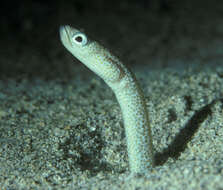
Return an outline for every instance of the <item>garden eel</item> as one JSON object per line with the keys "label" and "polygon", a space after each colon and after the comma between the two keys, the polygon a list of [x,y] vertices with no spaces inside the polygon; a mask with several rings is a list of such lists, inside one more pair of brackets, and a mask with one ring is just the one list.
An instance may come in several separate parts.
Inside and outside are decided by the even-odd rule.
{"label": "garden eel", "polygon": [[120,105],[124,122],[125,134],[126,135],[127,147],[130,171],[132,173],[144,173],[154,165],[153,147],[152,138],[148,115],[144,96],[134,74],[116,57],[108,50],[95,41],[88,38],[86,34],[70,26],[60,26],[60,36],[62,43],[73,56],[74,56],[91,70],[103,79],[108,86],[113,90]]}

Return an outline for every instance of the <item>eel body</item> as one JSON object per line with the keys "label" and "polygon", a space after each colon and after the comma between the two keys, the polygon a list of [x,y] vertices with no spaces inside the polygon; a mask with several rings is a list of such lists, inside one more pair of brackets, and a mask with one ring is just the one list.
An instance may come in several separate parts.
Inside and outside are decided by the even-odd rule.
{"label": "eel body", "polygon": [[150,125],[144,95],[133,73],[115,56],[108,50],[95,41],[88,38],[86,34],[72,27],[66,25],[60,27],[60,34],[61,40],[66,49],[81,62],[105,81],[109,87],[113,90],[120,105],[124,122],[124,125],[127,143],[127,147],[130,170],[133,173],[141,173],[152,167],[154,163],[152,139]]}

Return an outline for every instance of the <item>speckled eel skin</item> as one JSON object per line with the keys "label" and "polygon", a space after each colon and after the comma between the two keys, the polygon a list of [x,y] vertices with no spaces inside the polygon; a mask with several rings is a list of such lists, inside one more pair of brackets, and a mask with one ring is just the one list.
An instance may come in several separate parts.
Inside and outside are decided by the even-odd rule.
{"label": "speckled eel skin", "polygon": [[101,77],[114,92],[120,105],[124,122],[128,153],[129,164],[131,173],[143,173],[152,167],[154,162],[153,153],[153,149],[151,132],[147,110],[143,93],[133,73],[124,66],[121,61],[108,50],[95,41],[88,38],[87,35],[72,27],[66,25],[60,27],[60,35],[63,45],[78,59],[91,70]]}

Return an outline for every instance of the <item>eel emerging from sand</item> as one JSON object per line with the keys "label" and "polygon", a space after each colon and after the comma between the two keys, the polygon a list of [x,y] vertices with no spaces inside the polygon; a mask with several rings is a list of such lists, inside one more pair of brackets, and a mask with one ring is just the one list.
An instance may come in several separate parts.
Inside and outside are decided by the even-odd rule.
{"label": "eel emerging from sand", "polygon": [[60,35],[62,43],[68,50],[72,54],[85,65],[103,79],[111,88],[115,94],[120,105],[123,117],[126,137],[130,170],[133,173],[143,173],[153,166],[154,162],[152,139],[150,125],[147,110],[143,93],[133,73],[128,70],[124,64],[108,50],[95,41],[88,38],[87,35],[72,27],[66,25],[60,27]]}

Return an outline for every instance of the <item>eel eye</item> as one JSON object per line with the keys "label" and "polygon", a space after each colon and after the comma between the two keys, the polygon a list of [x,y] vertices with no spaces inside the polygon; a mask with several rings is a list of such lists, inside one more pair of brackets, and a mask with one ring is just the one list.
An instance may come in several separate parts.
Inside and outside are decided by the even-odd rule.
{"label": "eel eye", "polygon": [[83,46],[87,44],[87,36],[85,34],[81,33],[77,33],[73,35],[72,40],[75,44]]}

